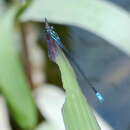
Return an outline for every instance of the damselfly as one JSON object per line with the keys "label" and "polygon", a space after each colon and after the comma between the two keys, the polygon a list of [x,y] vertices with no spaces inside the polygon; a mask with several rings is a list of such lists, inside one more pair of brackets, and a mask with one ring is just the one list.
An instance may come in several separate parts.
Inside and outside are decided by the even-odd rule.
{"label": "damselfly", "polygon": [[48,44],[49,48],[52,48],[50,49],[51,53],[51,55],[49,51],[49,57],[53,60],[54,60],[56,51],[54,46],[58,45],[63,51],[66,55],[72,62],[77,68],[81,74],[87,82],[89,86],[93,91],[95,94],[97,98],[100,102],[103,102],[104,100],[101,94],[100,94],[89,80],[88,78],[84,73],[78,64],[78,63],[68,50],[63,44],[60,39],[58,35],[54,30],[52,26],[49,25],[47,20],[45,17],[45,31],[46,37]]}

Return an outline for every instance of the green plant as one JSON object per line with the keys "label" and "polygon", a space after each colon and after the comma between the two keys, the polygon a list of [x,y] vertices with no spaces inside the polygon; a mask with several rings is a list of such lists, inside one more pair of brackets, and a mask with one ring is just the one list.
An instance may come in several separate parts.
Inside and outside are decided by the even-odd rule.
{"label": "green plant", "polygon": [[[15,36],[17,31],[15,30],[20,28],[19,24],[29,22],[30,20],[37,23],[44,22],[44,18],[47,17],[51,22],[63,24],[68,25],[72,25],[80,27],[90,31],[96,34],[109,42],[124,52],[128,54],[130,53],[130,49],[129,44],[130,38],[129,36],[130,32],[129,28],[130,18],[129,14],[120,8],[115,6],[112,4],[105,1],[91,0],[84,0],[75,2],[75,0],[69,1],[63,1],[59,0],[55,1],[48,0],[42,1],[44,0],[27,0],[24,4],[19,1],[10,1],[10,6],[6,5],[3,9],[0,5],[0,65],[0,91],[7,101],[11,116],[22,129],[34,129],[37,125],[38,120],[37,107],[35,104],[31,94],[30,85],[24,72],[22,63],[20,60],[18,48],[16,46],[22,41],[16,42]],[[83,129],[95,130],[100,129],[91,110],[91,109],[81,91],[76,80],[76,77],[71,66],[61,50],[59,48],[58,51],[59,55],[57,57],[56,62],[60,68],[63,85],[66,92],[66,100],[63,109],[63,114],[66,127],[67,130],[85,130]],[[57,8],[57,4],[62,5]],[[2,0],[1,3],[5,3]]]}

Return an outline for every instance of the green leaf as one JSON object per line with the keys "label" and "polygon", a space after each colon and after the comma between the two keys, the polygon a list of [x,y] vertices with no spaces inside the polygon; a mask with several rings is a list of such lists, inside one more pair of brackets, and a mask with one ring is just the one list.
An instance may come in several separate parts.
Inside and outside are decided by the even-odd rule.
{"label": "green leaf", "polygon": [[25,76],[25,74],[21,65],[20,60],[18,56],[17,48],[15,48],[14,31],[14,26],[16,15],[19,9],[20,8],[16,6],[12,8],[8,10],[8,11],[5,15],[0,22],[0,90],[5,97],[9,106],[11,113],[12,116],[19,125],[22,128],[26,129],[30,129],[36,126],[37,122],[37,114],[36,107],[34,104],[30,89],[29,90],[29,85]]}
{"label": "green leaf", "polygon": [[71,0],[58,0],[54,1],[50,0],[34,0],[32,4],[28,10],[25,13],[22,18],[23,21],[29,21],[27,20],[38,21],[43,22],[45,17],[47,17],[49,21],[55,22],[56,23],[74,25],[78,26],[93,32],[100,36],[111,43],[127,53],[129,53],[130,55],[130,45],[129,47],[130,38],[129,33],[130,35],[130,30],[129,25],[130,21],[130,17],[129,13],[118,7],[108,2],[101,0],[77,0],[79,1]]}
{"label": "green leaf", "polygon": [[100,129],[96,120],[93,113],[92,112],[86,100],[86,99],[82,93],[79,86],[78,85],[75,74],[71,66],[68,61],[64,55],[61,51],[62,50],[58,49],[59,51],[58,55],[56,59],[56,63],[58,64],[59,68],[60,68],[63,85],[64,88],[66,92],[66,98],[65,103],[63,107],[63,114],[66,130],[100,130]]}

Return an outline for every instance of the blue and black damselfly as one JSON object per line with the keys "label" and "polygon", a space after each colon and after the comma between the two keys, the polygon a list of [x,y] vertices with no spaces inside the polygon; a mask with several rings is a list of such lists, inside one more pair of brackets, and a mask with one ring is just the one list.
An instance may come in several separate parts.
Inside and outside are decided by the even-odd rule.
{"label": "blue and black damselfly", "polygon": [[71,54],[63,44],[60,39],[58,35],[54,30],[52,26],[49,25],[47,20],[45,17],[45,32],[48,45],[49,50],[48,48],[49,54],[49,58],[54,61],[57,54],[56,46],[58,45],[63,51],[67,57],[68,57],[77,68],[81,74],[87,82],[90,88],[92,89],[96,96],[99,101],[102,102],[104,101],[104,99],[101,94],[100,94],[89,80],[88,78],[84,73],[76,61],[74,56],[72,55]]}

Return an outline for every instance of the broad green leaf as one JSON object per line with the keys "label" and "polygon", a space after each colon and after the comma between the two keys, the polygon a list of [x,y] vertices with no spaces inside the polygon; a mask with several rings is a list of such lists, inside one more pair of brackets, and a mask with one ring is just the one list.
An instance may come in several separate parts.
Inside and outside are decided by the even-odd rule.
{"label": "broad green leaf", "polygon": [[29,90],[29,85],[25,76],[25,74],[21,65],[20,60],[18,56],[18,53],[15,47],[16,47],[16,43],[14,39],[14,26],[16,15],[19,9],[17,6],[13,7],[14,8],[9,9],[7,13],[5,13],[5,16],[1,19],[0,24],[0,90],[5,97],[9,106],[11,113],[12,116],[19,125],[21,128],[30,129],[36,126],[37,122],[37,114],[36,107],[34,104],[30,89]]}
{"label": "broad green leaf", "polygon": [[63,106],[63,116],[65,124],[66,130],[100,130],[100,129],[92,111],[88,104],[86,99],[82,93],[79,86],[78,85],[75,74],[71,66],[68,61],[64,55],[59,48],[59,54],[56,59],[56,63],[58,64],[59,68],[60,68],[63,85],[64,88],[66,92],[66,98],[65,103]]}
{"label": "broad green leaf", "polygon": [[58,0],[54,1],[50,0],[34,0],[31,7],[25,12],[25,13],[22,18],[23,21],[27,21],[30,20],[40,22],[38,21],[43,22],[45,17],[47,17],[49,21],[57,23],[64,24],[75,25],[83,28],[93,32],[100,36],[114,45],[118,47],[125,52],[130,54],[130,45],[129,47],[130,38],[129,33],[130,35],[130,27],[129,25],[130,21],[130,17],[129,13],[118,7],[108,2],[101,0],[76,0],[78,1],[72,0]]}

